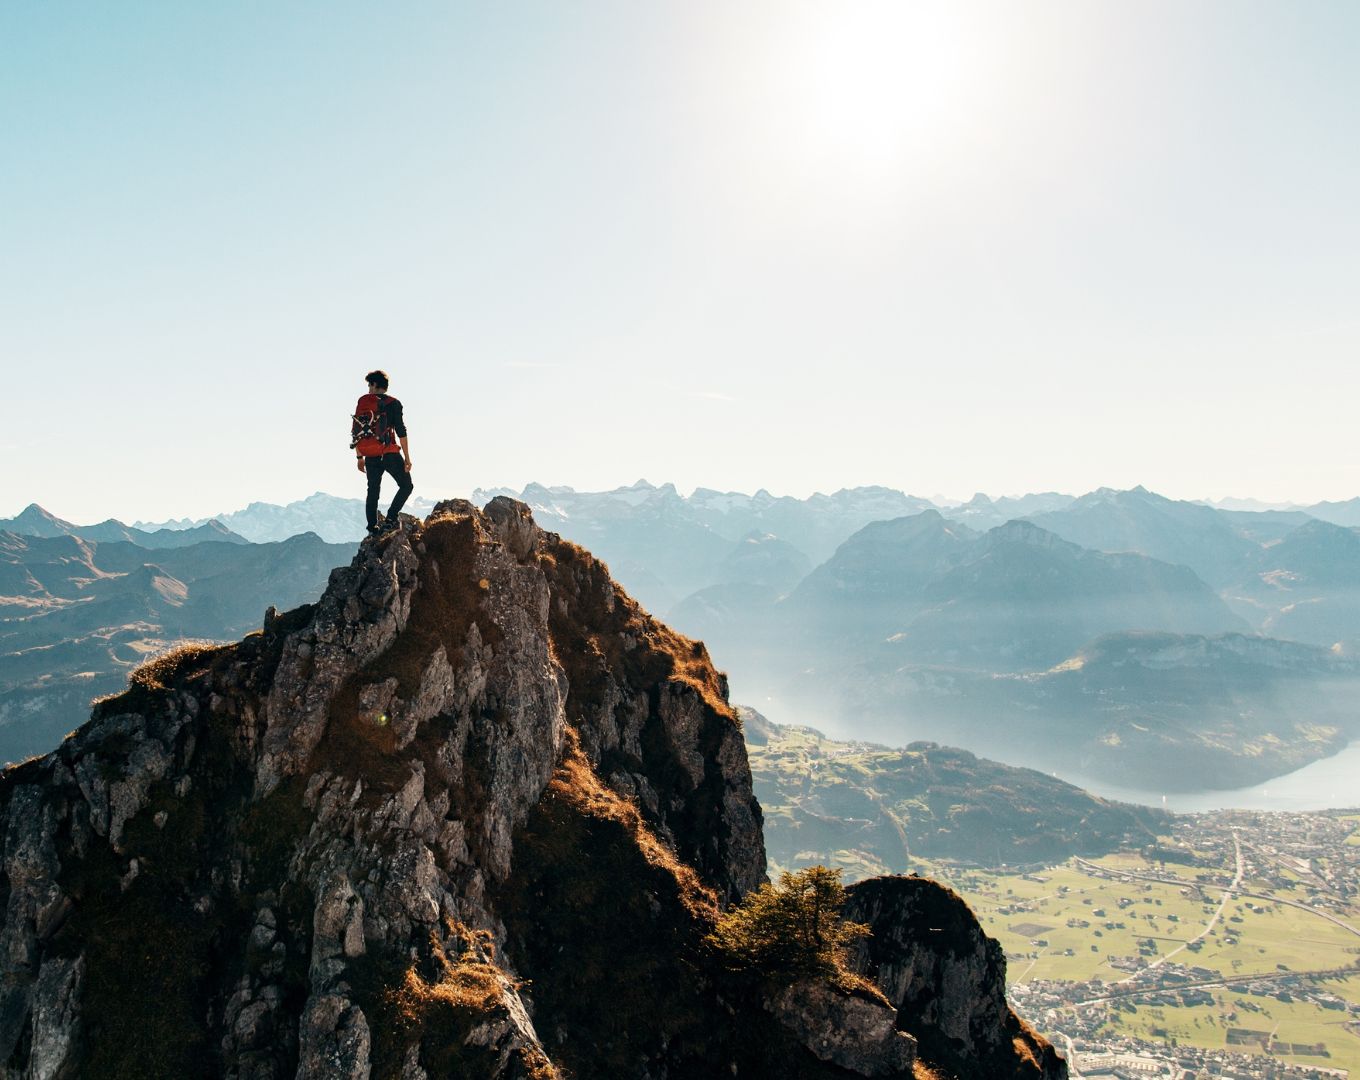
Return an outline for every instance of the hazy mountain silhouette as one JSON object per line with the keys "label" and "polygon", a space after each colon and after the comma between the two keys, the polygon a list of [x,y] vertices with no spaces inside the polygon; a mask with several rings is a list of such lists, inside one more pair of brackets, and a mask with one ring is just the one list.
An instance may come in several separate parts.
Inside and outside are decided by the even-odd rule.
{"label": "hazy mountain silhouette", "polygon": [[[356,542],[364,537],[366,521],[363,498],[341,497],[318,492],[306,498],[284,505],[254,501],[241,510],[219,514],[214,518],[252,543],[277,542],[312,531],[327,543]],[[186,518],[158,523],[137,523],[144,530],[159,530],[168,534],[203,525],[205,519],[192,520]],[[426,513],[434,504],[420,496],[414,496],[407,504],[407,512]]]}
{"label": "hazy mountain silhouette", "polygon": [[154,532],[126,525],[114,518],[88,527],[77,525],[55,516],[34,502],[13,519],[0,519],[0,530],[27,536],[50,538],[66,535],[102,543],[120,541],[131,542],[148,549],[154,549],[185,546],[211,540],[240,544],[247,542],[246,538],[232,531],[216,519],[208,519],[184,530]]}
{"label": "hazy mountain silhouette", "polygon": [[716,566],[713,572],[720,583],[739,583],[767,587],[780,593],[793,587],[805,577],[812,568],[809,558],[790,543],[771,534],[751,531]]}
{"label": "hazy mountain silhouette", "polygon": [[[980,535],[932,510],[911,517],[869,525],[846,542],[829,561],[816,569],[783,601],[749,593],[743,599],[754,602],[751,622],[743,624],[731,594],[701,593],[706,609],[693,598],[671,612],[678,626],[705,639],[740,672],[752,643],[773,632],[772,656],[787,652],[824,661],[829,657],[854,658],[885,649],[900,663],[943,663],[991,671],[1021,671],[1048,668],[1099,635],[1125,629],[1215,633],[1249,628],[1193,571],[1139,555],[1102,553],[1079,548],[1028,522],[1013,522]],[[768,664],[770,649],[757,663]]]}
{"label": "hazy mountain silhouette", "polygon": [[979,535],[966,526],[948,520],[934,508],[912,516],[872,523],[851,536],[829,560],[808,574],[783,605],[783,617],[825,640],[834,639],[849,644],[878,639],[902,627],[903,622],[926,607],[925,587],[958,565],[975,546]]}
{"label": "hazy mountain silhouette", "polygon": [[1219,512],[1201,504],[1171,500],[1139,487],[1124,492],[1103,488],[1083,496],[1062,509],[1031,515],[1029,520],[1065,539],[1091,549],[1108,552],[1137,552],[1165,562],[1189,567],[1207,582],[1218,589],[1239,579],[1242,570],[1255,553],[1259,545],[1239,534]]}
{"label": "hazy mountain silhouette", "polygon": [[960,564],[924,588],[925,610],[901,630],[900,651],[919,659],[997,670],[1031,670],[1057,664],[1096,636],[1119,630],[1134,629],[1211,634],[1248,628],[1193,571],[1138,554],[1107,554],[1073,545],[1029,522],[1013,522],[989,531]]}
{"label": "hazy mountain silhouette", "polygon": [[823,561],[848,537],[868,523],[930,508],[930,501],[882,487],[847,488],[830,495],[817,494],[805,499],[773,495],[762,489],[753,495],[700,488],[686,498],[672,484],[654,485],[640,480],[633,485],[604,492],[578,492],[571,488],[530,484],[521,492],[501,490],[476,492],[478,500],[502,493],[526,502],[543,525],[595,551],[642,601],[664,611],[694,592],[725,584],[771,584],[767,563],[753,563],[742,550],[752,533],[778,541],[784,568],[775,587],[785,590],[797,582],[791,571]]}
{"label": "hazy mountain silhouette", "polygon": [[1016,519],[1063,509],[1076,501],[1074,496],[1053,492],[1047,492],[993,499],[983,493],[977,493],[967,502],[954,507],[942,508],[942,513],[947,517],[978,530],[986,530]]}
{"label": "hazy mountain silhouette", "polygon": [[98,543],[66,532],[48,538],[0,531],[0,762],[48,750],[87,714],[90,698],[121,689],[131,668],[181,639],[232,639],[259,627],[266,607],[294,605],[315,598],[326,583],[331,568],[353,551],[352,545],[327,545],[311,533],[279,543],[257,545],[238,540],[201,542],[153,551],[125,541]]}
{"label": "hazy mountain silhouette", "polygon": [[1307,513],[1316,518],[1336,524],[1351,527],[1360,527],[1360,496],[1349,500],[1336,502],[1323,502],[1304,508]]}
{"label": "hazy mountain silhouette", "polygon": [[1359,720],[1347,702],[1357,687],[1353,666],[1332,650],[1242,634],[1274,617],[1280,627],[1313,615],[1315,623],[1359,609],[1344,593],[1360,565],[1350,531],[1313,521],[1270,548],[1255,544],[1252,565],[1270,580],[1270,569],[1288,564],[1297,590],[1306,580],[1321,598],[1283,612],[1236,597],[1231,607],[1190,569],[1137,554],[1097,552],[1065,541],[1030,522],[1013,522],[980,535],[932,510],[864,528],[782,600],[769,588],[712,587],[688,598],[670,613],[676,627],[705,640],[732,680],[734,694],[795,720],[846,735],[897,743],[932,738],[1013,763],[1081,770],[1116,782],[1228,788],[1278,774],[1339,749]]}
{"label": "hazy mountain silhouette", "polygon": [[1309,520],[1279,541],[1261,549],[1255,559],[1251,575],[1228,593],[1235,607],[1269,635],[1325,646],[1339,645],[1354,653],[1360,649],[1360,531],[1319,520]]}
{"label": "hazy mountain silhouette", "polygon": [[1301,526],[1315,519],[1305,512],[1298,510],[1267,510],[1251,512],[1219,509],[1218,513],[1239,535],[1259,545],[1266,545],[1279,540]]}

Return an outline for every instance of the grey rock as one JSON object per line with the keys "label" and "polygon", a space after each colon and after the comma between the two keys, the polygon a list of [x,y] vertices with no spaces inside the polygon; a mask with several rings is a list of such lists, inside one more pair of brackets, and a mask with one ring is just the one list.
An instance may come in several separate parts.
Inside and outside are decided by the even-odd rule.
{"label": "grey rock", "polygon": [[363,1013],[346,998],[337,994],[326,994],[309,1001],[302,1019],[301,1050],[297,1075],[298,1080],[369,1080],[371,1039],[367,1021]]}
{"label": "grey rock", "polygon": [[484,511],[491,524],[490,529],[493,536],[500,540],[517,560],[524,561],[536,548],[539,531],[533,520],[530,510],[524,503],[499,495],[487,504]]}
{"label": "grey rock", "polygon": [[788,986],[767,1003],[767,1008],[818,1058],[865,1077],[902,1076],[915,1060],[915,1039],[896,1028],[897,1011],[891,1007],[821,981],[803,980]]}
{"label": "grey rock", "polygon": [[1023,1075],[1015,1064],[1015,1041],[1027,1043],[1038,1066],[1028,1074],[1036,1080],[1057,1080],[1067,1075],[1065,1062],[1012,1012],[1005,998],[1005,960],[1000,944],[985,935],[972,912],[958,895],[934,881],[918,877],[880,877],[857,883],[847,890],[846,918],[869,925],[872,934],[858,943],[852,954],[852,968],[875,982],[904,1019],[924,1051],[948,1056],[948,1065],[975,1075]]}
{"label": "grey rock", "polygon": [[34,1080],[57,1080],[61,1077],[72,1075],[72,1050],[81,1033],[80,991],[85,969],[84,959],[79,957],[74,959],[53,958],[44,962],[34,988],[32,1004],[32,1044],[29,1057],[29,1076]]}

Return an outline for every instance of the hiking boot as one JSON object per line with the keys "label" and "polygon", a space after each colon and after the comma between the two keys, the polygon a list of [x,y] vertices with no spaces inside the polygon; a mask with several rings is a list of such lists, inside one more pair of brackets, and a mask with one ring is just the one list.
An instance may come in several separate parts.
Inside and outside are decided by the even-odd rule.
{"label": "hiking boot", "polygon": [[401,526],[399,518],[392,518],[383,520],[376,528],[377,534],[381,535],[398,530]]}

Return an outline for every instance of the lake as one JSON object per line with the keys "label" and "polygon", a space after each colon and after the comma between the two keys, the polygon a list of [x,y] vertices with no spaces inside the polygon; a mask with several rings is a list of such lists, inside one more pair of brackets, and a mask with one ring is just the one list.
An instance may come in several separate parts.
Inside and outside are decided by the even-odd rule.
{"label": "lake", "polygon": [[1226,809],[1297,811],[1360,807],[1360,741],[1356,741],[1331,757],[1314,762],[1295,771],[1247,788],[1186,793],[1168,793],[1120,787],[1096,778],[1057,774],[1059,778],[1105,798],[1164,808],[1176,812],[1199,812]]}

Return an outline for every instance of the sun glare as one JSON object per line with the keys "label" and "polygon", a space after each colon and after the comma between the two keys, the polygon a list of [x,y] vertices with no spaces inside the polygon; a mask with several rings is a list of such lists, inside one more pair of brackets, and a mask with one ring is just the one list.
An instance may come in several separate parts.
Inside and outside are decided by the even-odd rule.
{"label": "sun glare", "polygon": [[984,36],[964,12],[947,5],[872,0],[800,9],[781,26],[781,40],[771,52],[773,105],[786,111],[784,128],[793,139],[792,149],[807,167],[862,181],[906,178],[917,163],[942,151],[963,135],[986,63]]}

